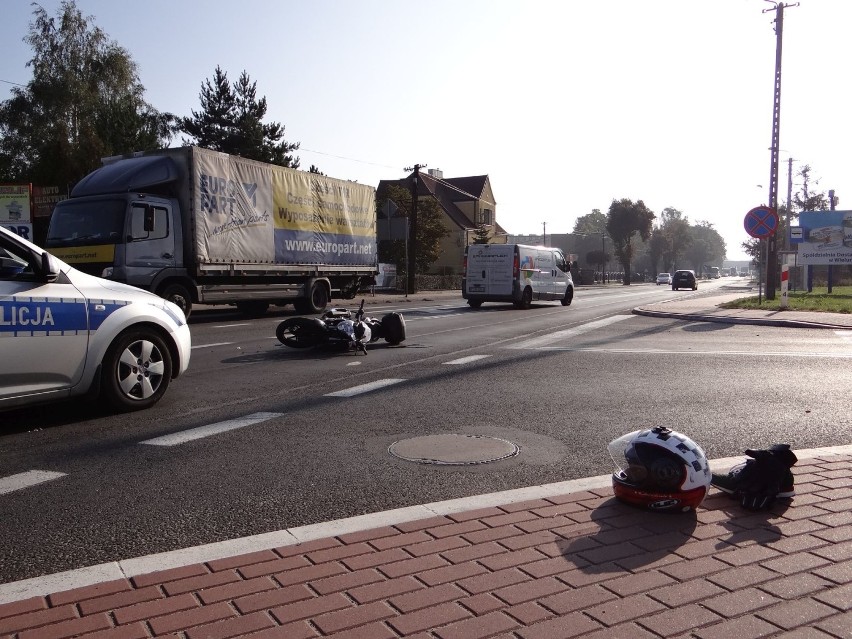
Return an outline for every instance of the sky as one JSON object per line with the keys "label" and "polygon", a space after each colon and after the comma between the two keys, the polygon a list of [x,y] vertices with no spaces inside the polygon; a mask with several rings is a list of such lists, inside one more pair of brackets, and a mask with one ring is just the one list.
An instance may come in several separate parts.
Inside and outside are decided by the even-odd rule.
{"label": "sky", "polygon": [[[709,221],[725,240],[728,260],[747,259],[740,245],[749,238],[742,223],[748,210],[768,202],[776,48],[774,3],[766,0],[585,0],[434,0],[406,3],[390,0],[241,0],[237,4],[204,0],[76,0],[77,8],[133,57],[149,104],[182,117],[200,109],[200,87],[221,66],[233,83],[244,70],[268,102],[267,121],[284,124],[286,141],[300,143],[300,169],[315,165],[326,175],[376,186],[380,180],[403,178],[414,163],[441,170],[445,178],[488,175],[496,199],[496,220],[509,234],[570,233],[577,218],[599,208],[605,214],[613,199],[641,200],[658,215],[667,206],[680,210],[690,222]],[[848,110],[852,89],[847,38],[852,22],[852,3],[847,0],[802,0],[784,11],[780,122],[779,204],[787,201],[788,159],[793,158],[793,193],[801,189],[800,167],[811,166],[811,191],[836,190],[840,209],[852,208],[852,129]],[[14,83],[24,85],[31,79],[31,48],[23,41],[33,17],[30,0],[3,0],[4,53],[0,59],[0,101],[8,99]],[[58,15],[61,0],[40,0],[50,16]]]}

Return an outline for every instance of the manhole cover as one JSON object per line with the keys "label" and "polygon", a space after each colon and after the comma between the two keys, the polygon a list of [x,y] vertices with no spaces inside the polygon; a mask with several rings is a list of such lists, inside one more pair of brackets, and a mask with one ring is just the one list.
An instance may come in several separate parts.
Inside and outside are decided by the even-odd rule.
{"label": "manhole cover", "polygon": [[387,451],[398,458],[419,463],[449,465],[463,465],[489,463],[515,456],[521,449],[514,443],[498,438],[456,434],[441,434],[410,438],[393,443]]}

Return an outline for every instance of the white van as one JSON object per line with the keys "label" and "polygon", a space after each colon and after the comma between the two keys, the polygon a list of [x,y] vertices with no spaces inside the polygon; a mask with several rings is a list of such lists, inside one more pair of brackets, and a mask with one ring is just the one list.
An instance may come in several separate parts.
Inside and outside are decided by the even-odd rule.
{"label": "white van", "polygon": [[562,251],[556,248],[515,244],[474,244],[468,246],[465,252],[462,294],[472,308],[477,308],[484,302],[512,302],[517,308],[529,308],[533,300],[560,300],[563,306],[569,306],[573,300],[574,288],[569,262]]}

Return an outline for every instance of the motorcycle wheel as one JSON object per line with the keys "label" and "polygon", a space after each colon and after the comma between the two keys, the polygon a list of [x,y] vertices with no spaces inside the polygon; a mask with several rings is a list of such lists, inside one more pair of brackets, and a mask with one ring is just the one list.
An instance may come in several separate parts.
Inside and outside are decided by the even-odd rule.
{"label": "motorcycle wheel", "polygon": [[382,317],[381,323],[386,341],[392,345],[398,345],[406,339],[406,331],[404,317],[399,313],[390,313]]}
{"label": "motorcycle wheel", "polygon": [[315,346],[321,342],[325,331],[325,325],[319,320],[311,318],[305,318],[298,317],[287,319],[280,323],[276,329],[276,336],[281,343],[292,348],[307,348]]}

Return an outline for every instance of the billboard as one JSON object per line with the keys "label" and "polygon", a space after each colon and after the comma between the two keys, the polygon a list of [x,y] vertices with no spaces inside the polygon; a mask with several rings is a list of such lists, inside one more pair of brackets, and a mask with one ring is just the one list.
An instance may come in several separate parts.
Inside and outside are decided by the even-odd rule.
{"label": "billboard", "polygon": [[799,214],[799,226],[801,230],[801,241],[798,245],[798,263],[804,265],[847,265],[852,264],[852,211],[804,211]]}
{"label": "billboard", "polygon": [[26,224],[31,222],[31,209],[30,184],[0,184],[0,224]]}

